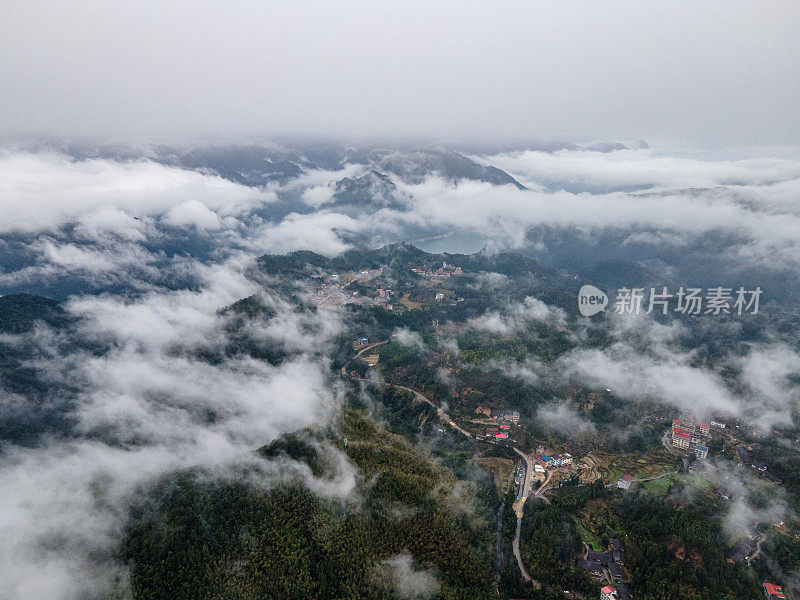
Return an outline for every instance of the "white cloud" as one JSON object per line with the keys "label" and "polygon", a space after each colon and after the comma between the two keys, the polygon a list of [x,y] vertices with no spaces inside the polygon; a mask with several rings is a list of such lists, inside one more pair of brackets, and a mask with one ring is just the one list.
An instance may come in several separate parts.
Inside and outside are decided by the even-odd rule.
{"label": "white cloud", "polygon": [[58,600],[104,594],[117,567],[112,559],[130,497],[138,487],[171,470],[198,465],[222,476],[237,464],[258,470],[252,481],[264,486],[299,476],[316,492],[342,498],[354,491],[355,472],[342,456],[334,456],[335,477],[317,482],[305,466],[285,462],[274,466],[255,460],[251,451],[285,432],[328,423],[339,407],[339,389],[330,381],[330,367],[323,353],[342,326],[337,315],[323,310],[305,317],[280,300],[268,300],[277,313],[273,318],[255,318],[244,326],[257,332],[256,341],[262,339],[288,353],[284,361],[274,365],[244,356],[230,356],[218,363],[200,359],[198,349],[225,353],[230,318],[217,310],[259,289],[241,274],[246,264],[231,263],[197,268],[205,285],[198,291],[149,291],[134,299],[110,296],[78,297],[65,304],[67,312],[80,320],[76,334],[104,352],[77,351],[69,345],[63,352],[58,336],[42,328],[25,339],[42,350],[29,359],[51,381],[64,383],[76,392],[67,417],[74,421],[73,437],[45,440],[33,449],[4,446],[0,469],[0,595],[11,600],[38,598]]}
{"label": "white cloud", "polygon": [[327,212],[305,215],[294,213],[286,217],[279,223],[265,225],[251,241],[252,245],[270,253],[284,253],[300,250],[310,250],[328,256],[336,255],[348,249],[351,246],[340,238],[339,233],[351,233],[361,231],[365,226],[364,222],[342,214]]}
{"label": "white cloud", "polygon": [[746,414],[752,418],[756,426],[767,432],[775,425],[793,426],[793,416],[800,408],[800,387],[790,384],[789,375],[800,376],[800,357],[796,350],[784,344],[753,345],[740,362],[742,369],[742,378],[750,390],[749,404],[746,408]]}
{"label": "white cloud", "polygon": [[392,334],[392,339],[402,345],[415,348],[420,350],[424,349],[425,345],[419,333],[406,328],[396,328]]}
{"label": "white cloud", "polygon": [[205,205],[197,200],[188,200],[171,208],[165,215],[164,220],[168,224],[176,226],[193,226],[200,230],[213,230],[221,228],[222,223],[218,216]]}
{"label": "white cloud", "polygon": [[74,160],[62,154],[42,152],[30,153],[2,151],[0,155],[0,200],[0,233],[53,231],[68,223],[79,222],[84,231],[120,233],[130,238],[142,227],[131,222],[131,218],[164,215],[174,210],[170,218],[181,224],[192,224],[207,228],[216,224],[208,213],[214,213],[219,217],[234,216],[275,200],[274,194],[242,186],[219,177],[162,165],[148,161],[122,162],[98,159]]}
{"label": "white cloud", "polygon": [[516,303],[501,311],[490,311],[480,316],[468,320],[466,325],[481,331],[504,336],[511,335],[525,329],[532,322],[542,322],[554,326],[564,326],[566,322],[566,313],[558,307],[550,307],[543,302],[533,297],[526,297],[522,303]]}
{"label": "white cloud", "polygon": [[393,581],[395,595],[404,600],[410,600],[430,598],[439,593],[439,583],[433,572],[416,568],[412,556],[408,554],[400,554],[387,559],[386,564],[390,570],[390,575]]}
{"label": "white cloud", "polygon": [[542,405],[537,408],[536,418],[542,421],[548,426],[562,434],[569,435],[589,433],[595,432],[595,425],[581,416],[572,408],[565,403],[552,402],[554,403]]}

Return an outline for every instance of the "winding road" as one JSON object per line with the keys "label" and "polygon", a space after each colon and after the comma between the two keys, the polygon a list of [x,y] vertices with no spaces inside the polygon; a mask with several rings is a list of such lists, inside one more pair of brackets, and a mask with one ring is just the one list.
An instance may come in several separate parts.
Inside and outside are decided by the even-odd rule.
{"label": "winding road", "polygon": [[416,399],[424,402],[435,408],[440,419],[445,421],[455,429],[467,437],[472,437],[472,434],[462,428],[454,422],[450,416],[446,414],[442,408],[437,406],[435,403],[426,397],[420,392],[412,388],[396,384],[387,384],[399,389],[401,389],[412,393]]}
{"label": "winding road", "polygon": [[354,359],[358,358],[366,352],[374,348],[387,343],[390,340],[383,340],[385,341],[376,342],[365,346],[360,350],[344,365],[341,367],[342,374],[347,375],[347,368]]}
{"label": "winding road", "polygon": [[[530,456],[514,446],[514,451],[518,453],[524,460],[526,464],[525,476],[521,494],[515,501],[513,507],[517,517],[517,522],[515,536],[512,543],[512,549],[522,577],[539,589],[542,585],[529,574],[522,560],[520,549],[521,522],[524,514],[524,504],[530,494],[533,482],[534,465]],[[419,391],[403,385],[386,383],[396,388],[412,393],[417,400],[427,403],[435,409],[439,418],[468,438],[473,438],[472,434],[461,427],[441,408]],[[500,550],[502,515],[505,504],[504,500],[498,513],[498,529],[497,533],[498,561],[500,560]],[[540,499],[549,504],[549,500],[542,494],[548,489],[546,485],[552,476],[548,471],[546,480],[533,496]],[[359,351],[350,361],[360,356],[365,352],[388,342],[388,340],[368,345]],[[346,375],[349,361],[342,368],[342,373]],[[500,577],[498,572],[496,577]]]}
{"label": "winding road", "polygon": [[[632,478],[632,483],[634,482],[638,483],[651,481],[660,479],[672,475],[680,473],[677,469],[672,471],[668,471],[652,477],[642,478]],[[611,488],[617,486],[617,481],[607,484],[606,483],[606,488]]]}
{"label": "winding road", "polygon": [[[515,536],[512,543],[512,549],[522,576],[524,580],[530,582],[537,587],[541,587],[540,583],[532,578],[525,567],[521,556],[520,545],[521,524],[524,513],[524,504],[530,494],[533,479],[534,467],[531,457],[514,446],[514,449],[524,460],[526,464],[525,477],[523,484],[522,490],[514,504],[514,508],[517,518],[517,522]],[[551,478],[549,471],[545,483]],[[539,490],[533,497],[538,497]],[[546,498],[542,498],[547,502],[550,503]],[[544,483],[540,490],[544,487]]]}

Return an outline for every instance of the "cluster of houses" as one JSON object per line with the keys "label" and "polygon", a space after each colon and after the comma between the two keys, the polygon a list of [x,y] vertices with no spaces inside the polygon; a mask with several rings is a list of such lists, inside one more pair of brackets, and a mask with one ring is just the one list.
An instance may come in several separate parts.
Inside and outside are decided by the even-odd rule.
{"label": "cluster of houses", "polygon": [[520,417],[519,411],[511,410],[492,410],[491,413],[491,418],[496,421],[501,422],[509,423],[518,424]]}
{"label": "cluster of houses", "polygon": [[441,267],[435,269],[431,268],[426,268],[422,269],[418,268],[412,268],[411,271],[424,278],[448,278],[452,276],[459,276],[463,274],[462,268],[460,266],[456,266],[443,262]]}
{"label": "cluster of houses", "polygon": [[[318,306],[334,306],[348,304],[370,305],[383,306],[389,310],[393,308],[391,301],[394,293],[391,289],[375,288],[375,297],[361,295],[358,290],[348,290],[349,283],[342,285],[341,281],[342,276],[338,274],[330,274],[324,278],[323,283],[312,297],[312,301]],[[383,267],[375,269],[365,270],[352,274],[351,282],[365,282],[375,279],[383,274]]]}
{"label": "cluster of houses", "polygon": [[708,447],[704,444],[709,434],[710,427],[709,423],[684,421],[680,419],[673,419],[672,424],[672,447],[684,450],[694,454],[699,459],[705,459],[708,454]]}
{"label": "cluster of houses", "polygon": [[753,443],[746,447],[742,445],[737,446],[735,450],[737,460],[744,466],[751,468],[757,474],[764,479],[775,484],[781,484],[782,480],[773,474],[769,472],[766,463],[751,459],[748,450],[757,451],[762,446],[758,443]]}
{"label": "cluster of houses", "polygon": [[490,439],[499,440],[507,440],[509,435],[512,424],[518,424],[520,416],[517,411],[509,410],[493,410],[491,411],[487,408],[481,406],[474,412],[484,414],[497,423],[497,427],[487,427],[485,431],[485,437]]}
{"label": "cluster of houses", "polygon": [[508,434],[510,430],[510,424],[501,424],[497,427],[490,427],[486,429],[485,437],[497,440],[505,440],[508,438]]}
{"label": "cluster of houses", "polygon": [[534,457],[537,462],[546,470],[552,470],[564,467],[570,467],[573,462],[573,458],[568,452],[554,456],[544,455]]}
{"label": "cluster of houses", "polygon": [[610,540],[612,552],[608,553],[588,550],[585,558],[577,561],[577,565],[588,573],[590,577],[599,581],[605,580],[616,585],[617,587],[610,585],[604,587],[601,591],[601,598],[605,600],[629,600],[633,597],[630,588],[625,584],[619,582],[626,577],[623,570],[625,563],[625,556],[623,542],[615,537]]}
{"label": "cluster of houses", "polygon": [[600,599],[603,600],[628,600],[632,598],[632,594],[629,587],[625,584],[620,584],[620,588],[616,588],[610,585],[605,586],[601,588]]}

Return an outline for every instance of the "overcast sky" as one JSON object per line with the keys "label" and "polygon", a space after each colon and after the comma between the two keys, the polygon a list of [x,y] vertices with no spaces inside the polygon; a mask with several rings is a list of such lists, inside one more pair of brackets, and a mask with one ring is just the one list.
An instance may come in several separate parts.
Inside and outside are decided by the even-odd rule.
{"label": "overcast sky", "polygon": [[711,145],[800,144],[800,2],[537,2],[429,3],[353,2],[55,2],[5,0],[0,21],[0,137],[36,135],[162,141],[254,137],[281,134],[455,138],[647,138]]}

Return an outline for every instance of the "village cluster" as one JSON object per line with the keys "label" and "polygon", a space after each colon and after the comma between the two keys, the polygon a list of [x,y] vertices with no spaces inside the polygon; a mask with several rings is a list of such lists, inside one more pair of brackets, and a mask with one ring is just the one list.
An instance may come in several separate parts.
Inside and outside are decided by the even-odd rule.
{"label": "village cluster", "polygon": [[322,283],[312,296],[314,304],[321,307],[341,306],[347,304],[353,304],[365,306],[382,306],[389,310],[393,309],[392,300],[395,294],[393,290],[375,286],[371,290],[375,295],[366,295],[355,289],[349,289],[356,283],[364,285],[380,277],[383,273],[383,267],[374,269],[342,274],[331,274],[325,277]]}
{"label": "village cluster", "polygon": [[435,269],[431,267],[421,268],[411,268],[411,271],[424,278],[448,278],[452,276],[459,276],[463,274],[461,266],[456,266],[443,262],[441,267]]}
{"label": "village cluster", "polygon": [[[514,505],[518,517],[522,517],[522,505],[528,497],[542,497],[548,490],[575,482],[590,483],[601,477],[601,463],[590,453],[578,462],[567,452],[555,452],[541,443],[529,454],[519,450],[517,439],[525,438],[520,413],[512,408],[496,409],[481,404],[475,408],[471,417],[459,419],[459,425],[440,409],[440,418],[462,434],[493,446],[504,446],[514,450],[526,460],[515,460],[512,472],[516,501]],[[757,455],[762,445],[751,439],[757,435],[752,423],[718,420],[700,421],[690,414],[674,418],[668,410],[651,413],[651,418],[662,422],[671,418],[671,428],[665,431],[661,442],[676,457],[681,456],[686,473],[700,475],[714,468],[708,461],[711,446],[723,456],[726,450],[738,464],[771,483],[780,484],[781,480],[769,472],[767,465],[751,457],[751,452]],[[577,566],[603,587],[600,594],[601,600],[629,600],[633,597],[626,573],[624,541],[612,536],[606,548],[591,549],[587,544],[583,558],[577,560]],[[729,562],[750,561],[756,554],[764,533],[758,527],[750,527],[725,556]],[[638,469],[635,476],[627,473],[604,485],[624,490],[666,477],[668,481],[679,472],[676,466],[674,471],[642,475]],[[368,338],[362,337],[354,341],[353,347],[374,353],[364,358],[371,367],[378,361],[379,349],[372,350]],[[769,582],[763,582],[764,597],[773,599],[785,597],[780,586]],[[724,500],[733,500],[736,493],[719,486],[715,492]],[[789,531],[783,522],[772,522],[772,527],[788,535]],[[531,488],[531,483],[537,481],[538,487]],[[438,427],[438,432],[443,434],[444,428]]]}
{"label": "village cluster", "polygon": [[625,563],[625,555],[623,542],[616,538],[610,538],[611,553],[601,552],[587,549],[584,559],[578,560],[578,566],[583,569],[594,579],[601,581],[605,580],[614,583],[615,587],[611,585],[604,586],[601,590],[601,600],[629,600],[633,597],[630,587],[625,583],[619,582],[626,577],[623,570]]}
{"label": "village cluster", "polygon": [[676,448],[687,451],[699,459],[705,459],[708,455],[709,448],[704,443],[709,436],[710,426],[708,423],[700,422],[692,422],[688,419],[673,419],[672,424],[672,445]]}
{"label": "village cluster", "polygon": [[[312,300],[315,305],[321,307],[341,306],[349,304],[363,306],[379,306],[391,311],[415,308],[421,306],[420,302],[409,301],[409,290],[400,293],[388,287],[393,279],[384,277],[384,267],[359,271],[325,275],[312,294]],[[425,279],[442,280],[463,275],[462,267],[443,262],[438,267],[428,266],[421,268],[410,268],[413,273]],[[448,290],[437,291],[433,290],[430,299],[443,302],[448,295]],[[406,282],[406,287],[412,287],[411,282]],[[463,301],[462,297],[457,301]]]}

